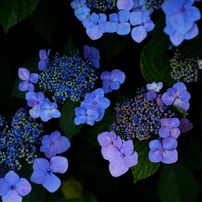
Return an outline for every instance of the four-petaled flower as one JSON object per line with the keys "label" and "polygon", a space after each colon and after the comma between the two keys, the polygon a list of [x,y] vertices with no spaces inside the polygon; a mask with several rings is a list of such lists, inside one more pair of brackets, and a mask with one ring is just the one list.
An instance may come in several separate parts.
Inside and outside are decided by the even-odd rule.
{"label": "four-petaled flower", "polygon": [[33,169],[34,171],[31,176],[30,180],[35,183],[40,184],[50,192],[52,193],[56,191],[60,186],[61,184],[61,180],[53,173],[64,173],[67,171],[68,167],[68,161],[65,157],[59,156],[55,156],[50,159],[50,163],[47,159],[41,158],[36,158],[33,163]]}
{"label": "four-petaled flower", "polygon": [[167,137],[169,138],[165,138],[161,141],[157,139],[150,141],[149,146],[150,149],[149,154],[149,160],[154,163],[161,162],[168,164],[174,163],[176,162],[178,158],[178,154],[176,149],[177,145],[177,140],[173,138]]}
{"label": "four-petaled flower", "polygon": [[18,75],[21,80],[24,80],[20,82],[19,85],[19,90],[22,91],[26,91],[33,92],[34,90],[34,85],[31,83],[38,83],[38,74],[36,73],[32,73],[30,74],[29,70],[25,68],[19,68],[18,71]]}
{"label": "four-petaled flower", "polygon": [[120,84],[122,84],[125,80],[125,73],[123,71],[116,69],[111,72],[107,71],[102,72],[101,76],[100,77],[102,81],[102,88],[104,91],[104,93],[108,93],[112,91],[112,90],[116,90],[120,88]]}
{"label": "four-petaled flower", "polygon": [[45,153],[45,156],[48,158],[50,158],[56,155],[64,152],[70,147],[70,143],[69,139],[65,136],[61,136],[61,133],[58,131],[54,131],[49,135],[45,135],[43,136],[41,141],[42,145],[40,148],[40,151]]}
{"label": "four-petaled flower", "polygon": [[4,177],[5,178],[0,178],[0,196],[2,196],[2,201],[5,202],[20,202],[22,201],[22,197],[20,196],[24,196],[28,194],[31,190],[31,186],[29,182],[24,178],[19,178],[19,177],[14,171],[10,170]]}
{"label": "four-petaled flower", "polygon": [[47,50],[42,49],[44,50],[40,50],[39,52],[39,56],[40,60],[38,63],[38,67],[40,71],[41,69],[41,71],[46,69],[47,65],[49,61],[48,56],[49,58],[50,50],[49,48],[47,52],[45,51]]}
{"label": "four-petaled flower", "polygon": [[161,88],[162,90],[163,84],[162,82],[155,83],[157,82],[152,82],[151,84],[147,84],[146,87],[148,90],[154,90],[155,92],[159,92],[160,90]]}

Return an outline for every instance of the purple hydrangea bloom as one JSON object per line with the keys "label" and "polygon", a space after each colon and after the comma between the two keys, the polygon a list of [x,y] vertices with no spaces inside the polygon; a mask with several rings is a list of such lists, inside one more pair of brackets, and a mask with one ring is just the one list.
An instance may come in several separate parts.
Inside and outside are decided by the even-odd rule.
{"label": "purple hydrangea bloom", "polygon": [[192,129],[193,128],[193,124],[189,122],[190,121],[186,118],[182,118],[181,120],[180,118],[180,126],[179,128],[181,132],[182,133],[188,132],[187,131]]}
{"label": "purple hydrangea bloom", "polygon": [[26,91],[33,92],[34,90],[34,85],[31,83],[38,83],[38,74],[36,73],[32,73],[30,74],[29,70],[28,70],[25,68],[19,68],[18,71],[18,75],[21,80],[24,80],[20,82],[19,85],[19,90],[22,91]]}
{"label": "purple hydrangea bloom", "polygon": [[131,12],[130,19],[130,21],[131,25],[136,26],[132,29],[131,34],[131,35],[134,41],[136,41],[138,43],[142,42],[147,36],[147,32],[148,32],[154,29],[155,25],[151,19],[150,16],[150,11],[146,11],[144,12],[140,10],[135,11]]}
{"label": "purple hydrangea bloom", "polygon": [[38,67],[40,71],[41,69],[41,71],[46,69],[47,65],[49,61],[48,56],[49,58],[50,50],[49,48],[47,52],[45,51],[47,50],[42,49],[44,50],[40,50],[39,52],[39,56],[40,60],[38,63]]}
{"label": "purple hydrangea bloom", "polygon": [[101,38],[104,32],[105,34],[106,30],[106,22],[107,18],[106,14],[103,13],[97,14],[93,12],[91,15],[82,21],[83,26],[86,28],[86,32],[89,37],[93,40],[95,40]]}
{"label": "purple hydrangea bloom", "polygon": [[103,132],[98,135],[97,139],[101,147],[101,151],[102,155],[105,160],[110,160],[108,156],[107,157],[108,150],[112,148],[113,147],[117,147],[115,148],[121,149],[122,143],[122,141],[120,137],[116,135],[117,134],[113,131],[109,131],[111,132]]}
{"label": "purple hydrangea bloom", "polygon": [[0,179],[0,196],[2,196],[2,201],[5,202],[11,202],[15,201],[16,202],[20,202],[22,201],[22,197],[20,196],[24,196],[28,194],[31,190],[31,186],[29,182],[24,178],[19,178],[19,176],[13,171],[11,170],[4,176],[5,177]]}
{"label": "purple hydrangea bloom", "polygon": [[86,45],[84,47],[84,58],[88,60],[91,64],[93,66],[98,69],[99,69],[100,65],[99,61],[100,59],[100,54],[99,50],[94,47],[90,47]]}
{"label": "purple hydrangea bloom", "polygon": [[155,83],[157,82],[152,82],[151,84],[147,84],[146,87],[148,90],[154,90],[155,92],[159,92],[160,90],[161,88],[162,90],[163,84],[162,82]]}
{"label": "purple hydrangea bloom", "polygon": [[190,97],[191,97],[189,92],[187,92],[187,89],[184,83],[182,82],[178,82],[173,85],[173,88],[169,88],[162,96],[162,102],[167,105],[171,105],[172,104],[177,106],[182,109],[182,110],[186,112],[189,108],[190,105],[188,101],[189,101]]}
{"label": "purple hydrangea bloom", "polygon": [[162,118],[161,121],[161,128],[159,130],[159,136],[163,138],[171,137],[177,139],[179,137],[180,133],[180,129],[178,128],[180,125],[180,120],[177,118]]}
{"label": "purple hydrangea bloom", "polygon": [[40,151],[45,153],[45,156],[48,158],[50,158],[56,155],[64,152],[70,147],[70,143],[69,139],[65,136],[61,136],[61,134],[60,132],[56,130],[49,135],[45,135],[43,136],[41,141],[42,145],[40,148]]}
{"label": "purple hydrangea bloom", "polygon": [[194,2],[194,0],[181,0],[177,1],[173,0],[167,0],[161,5],[162,9],[166,15],[166,26],[164,30],[166,34],[170,35],[170,39],[173,44],[173,45],[177,46],[181,44],[184,39],[191,39],[198,35],[198,28],[195,22],[196,21],[200,19],[201,17],[200,11],[196,7],[192,6]]}
{"label": "purple hydrangea bloom", "polygon": [[115,13],[109,14],[109,18],[110,20],[111,21],[107,22],[107,26],[106,31],[110,33],[114,33],[115,32],[120,35],[125,35],[129,34],[131,27],[129,22],[128,22],[130,18],[130,12],[125,10],[122,10],[117,13],[119,14]]}
{"label": "purple hydrangea bloom", "polygon": [[47,159],[41,158],[36,158],[33,163],[33,167],[34,171],[31,176],[30,180],[35,183],[40,184],[50,192],[52,193],[56,191],[60,186],[61,184],[61,180],[53,173],[64,173],[67,171],[68,167],[68,160],[64,157],[59,156],[55,156],[50,159],[50,163]]}
{"label": "purple hydrangea bloom", "polygon": [[132,140],[128,140],[126,141],[122,140],[122,145],[120,149],[116,147],[113,147],[108,150],[107,155],[110,160],[109,169],[112,176],[117,177],[127,172],[130,167],[135,166],[138,162],[138,155],[136,151],[134,151],[134,147],[133,142]]}
{"label": "purple hydrangea bloom", "polygon": [[104,93],[108,93],[112,91],[112,90],[116,90],[120,88],[120,84],[122,84],[125,80],[125,73],[123,71],[116,69],[111,72],[107,71],[102,72],[101,76],[100,77],[102,81],[102,88],[104,91]]}
{"label": "purple hydrangea bloom", "polygon": [[120,10],[124,10],[128,11],[132,9],[134,4],[133,1],[134,0],[117,0],[117,8]]}
{"label": "purple hydrangea bloom", "polygon": [[88,17],[89,17],[90,13],[90,9],[86,6],[86,0],[75,0],[73,1],[72,1],[70,5],[72,5],[70,6],[74,9],[74,13],[78,20],[82,21]]}
{"label": "purple hydrangea bloom", "polygon": [[75,108],[75,112],[76,118],[75,116],[74,122],[76,125],[83,124],[85,123],[92,126],[93,125],[94,125],[95,120],[98,118],[99,114],[97,110],[93,107],[77,107]]}
{"label": "purple hydrangea bloom", "polygon": [[149,160],[154,163],[161,162],[168,164],[175,163],[178,159],[178,154],[176,149],[177,145],[177,140],[169,137],[170,138],[165,138],[161,141],[157,139],[150,141],[149,146],[150,149],[149,154]]}
{"label": "purple hydrangea bloom", "polygon": [[34,118],[36,118],[40,117],[41,108],[40,107],[41,103],[45,100],[45,97],[43,93],[41,92],[36,93],[34,92],[27,92],[25,96],[26,100],[28,101],[27,104],[28,106],[33,107],[29,110],[29,114]]}
{"label": "purple hydrangea bloom", "polygon": [[104,97],[104,93],[103,89],[99,88],[95,90],[91,93],[86,93],[84,97],[84,99],[81,104],[81,107],[93,107],[98,111],[99,115],[97,119],[94,121],[99,121],[103,118],[105,110],[104,112],[104,110],[110,105],[110,101],[109,99]]}
{"label": "purple hydrangea bloom", "polygon": [[40,113],[40,117],[42,121],[46,122],[52,118],[59,118],[61,115],[60,111],[56,108],[58,107],[57,103],[53,103],[47,100],[43,102],[40,105],[41,110]]}

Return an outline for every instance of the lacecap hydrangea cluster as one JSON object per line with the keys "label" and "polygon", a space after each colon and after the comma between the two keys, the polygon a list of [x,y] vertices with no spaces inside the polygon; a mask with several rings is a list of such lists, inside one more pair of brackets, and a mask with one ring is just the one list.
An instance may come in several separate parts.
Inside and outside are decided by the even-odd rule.
{"label": "lacecap hydrangea cluster", "polygon": [[[177,144],[177,140],[180,134],[190,130],[193,126],[186,117],[186,113],[190,106],[189,102],[190,94],[187,90],[186,85],[182,82],[175,83],[172,88],[168,88],[163,94],[159,93],[164,83],[160,82],[154,82],[150,84],[147,84],[145,88],[140,89],[132,99],[125,99],[120,103],[115,103],[115,113],[114,122],[110,127],[110,132],[103,132],[98,135],[98,141],[101,147],[101,152],[104,158],[110,162],[109,169],[112,176],[117,177],[127,172],[129,168],[138,164],[138,154],[135,150],[134,145],[135,141],[142,141],[150,139],[148,147],[149,147],[148,159],[153,163],[162,162],[168,164],[175,163],[178,159]],[[184,114],[184,118],[178,118],[178,114],[172,110],[172,106],[176,107]]]}
{"label": "lacecap hydrangea cluster", "polygon": [[97,40],[105,33],[116,33],[120,35],[125,35],[130,34],[133,40],[138,43],[142,42],[147,36],[147,33],[153,30],[155,26],[150,16],[155,10],[161,9],[165,15],[166,25],[163,32],[169,35],[170,40],[174,46],[178,46],[185,40],[192,39],[197,36],[199,32],[198,27],[196,23],[201,17],[201,13],[197,7],[193,6],[195,0],[166,0],[162,1],[158,0],[116,0],[118,1],[110,0],[101,1],[81,0],[74,0],[71,2],[71,6],[74,10],[74,13],[77,19],[81,21],[86,30],[87,35],[93,40]]}

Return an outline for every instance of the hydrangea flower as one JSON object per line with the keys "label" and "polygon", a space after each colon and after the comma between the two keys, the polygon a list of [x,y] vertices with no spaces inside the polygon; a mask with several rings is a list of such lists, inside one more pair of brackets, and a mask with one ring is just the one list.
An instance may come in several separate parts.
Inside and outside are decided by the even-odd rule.
{"label": "hydrangea flower", "polygon": [[0,178],[0,196],[2,196],[2,201],[5,202],[21,202],[22,200],[22,196],[28,195],[31,190],[31,186],[29,182],[24,178],[19,178],[19,177],[14,171],[10,170],[4,177],[5,178]]}
{"label": "hydrangea flower", "polygon": [[75,112],[76,118],[75,116],[74,122],[76,125],[83,124],[85,123],[92,126],[93,125],[94,125],[95,120],[98,118],[99,114],[97,110],[93,107],[77,107],[75,108]]}
{"label": "hydrangea flower", "polygon": [[134,151],[134,147],[133,142],[132,140],[128,140],[126,141],[122,140],[122,145],[120,149],[116,147],[112,147],[112,148],[108,150],[107,155],[110,160],[109,169],[112,176],[117,177],[122,175],[128,171],[130,167],[135,166],[138,162],[138,155],[136,151]]}
{"label": "hydrangea flower", "polygon": [[161,6],[162,9],[166,15],[166,26],[164,30],[166,34],[170,35],[170,39],[173,44],[173,45],[177,46],[181,44],[184,39],[191,39],[198,35],[198,28],[195,22],[196,21],[200,19],[201,17],[200,11],[196,7],[192,6],[194,2],[194,0],[181,0],[177,1],[173,0],[167,0],[166,2],[165,0]]}
{"label": "hydrangea flower", "polygon": [[148,32],[154,29],[155,25],[151,19],[150,16],[150,11],[146,11],[144,12],[140,10],[135,11],[131,12],[130,19],[130,21],[131,25],[135,26],[131,31],[131,35],[134,41],[136,41],[138,43],[142,42],[147,36],[147,32]]}
{"label": "hydrangea flower", "polygon": [[60,132],[56,130],[49,135],[45,135],[43,136],[41,141],[42,145],[40,148],[40,151],[45,153],[45,156],[48,158],[50,158],[56,155],[64,152],[70,147],[70,143],[69,139],[65,136],[61,136],[61,134]]}
{"label": "hydrangea flower", "polygon": [[178,128],[180,125],[180,120],[177,118],[162,118],[161,121],[161,128],[159,130],[159,136],[163,138],[171,137],[177,139],[180,134],[180,129]]}
{"label": "hydrangea flower", "polygon": [[78,20],[82,21],[88,17],[89,17],[90,13],[90,9],[86,6],[86,0],[75,0],[73,1],[72,1],[70,5],[72,5],[70,6],[74,9],[74,13]]}
{"label": "hydrangea flower", "polygon": [[187,89],[184,83],[182,82],[178,82],[173,85],[173,88],[169,88],[162,96],[162,102],[166,104],[166,105],[170,105],[172,104],[177,106],[182,109],[182,110],[186,112],[189,108],[190,105],[188,101],[189,101],[190,97],[191,97],[189,92],[187,92]]}
{"label": "hydrangea flower", "polygon": [[99,61],[100,59],[100,54],[99,50],[94,47],[90,47],[86,45],[84,47],[84,58],[88,60],[91,64],[93,66],[98,69],[99,69],[100,65]]}
{"label": "hydrangea flower", "polygon": [[149,160],[154,163],[161,162],[168,164],[175,163],[178,159],[178,153],[176,149],[177,145],[177,140],[173,138],[167,137],[169,138],[165,138],[161,140],[163,141],[157,139],[150,141],[149,146],[150,149],[149,154]]}
{"label": "hydrangea flower", "polygon": [[82,23],[86,29],[86,32],[89,37],[93,40],[100,39],[98,38],[102,37],[103,33],[107,32],[106,31],[106,22],[107,18],[106,14],[103,13],[97,14],[93,12],[90,16],[83,20]]}
{"label": "hydrangea flower", "polygon": [[42,121],[46,122],[52,118],[59,118],[61,115],[60,111],[56,108],[58,107],[57,103],[53,102],[51,102],[48,100],[45,101],[40,104],[41,111],[40,112],[40,117]]}
{"label": "hydrangea flower", "polygon": [[42,186],[48,190],[51,193],[55,192],[60,186],[61,184],[61,180],[53,173],[64,173],[67,171],[68,167],[68,160],[64,157],[59,156],[55,156],[50,159],[50,163],[47,159],[42,158],[38,158],[34,160],[33,165],[33,169],[34,171],[31,176],[30,180],[35,183],[38,184],[42,184]]}
{"label": "hydrangea flower", "polygon": [[48,56],[49,58],[50,53],[50,49],[48,49],[47,53],[46,50],[42,49],[44,50],[40,50],[39,52],[39,56],[40,60],[38,63],[38,67],[40,71],[41,69],[41,71],[46,69],[47,65],[49,61]]}
{"label": "hydrangea flower", "polygon": [[112,90],[116,90],[120,88],[120,84],[122,84],[125,80],[125,73],[123,71],[116,69],[111,72],[107,71],[102,72],[101,76],[100,77],[102,81],[102,88],[104,91],[104,93],[108,93],[112,91]]}
{"label": "hydrangea flower", "polygon": [[40,107],[41,103],[45,100],[45,97],[43,93],[41,92],[36,93],[34,92],[27,92],[25,96],[26,100],[28,101],[27,104],[28,106],[33,107],[29,110],[29,114],[34,118],[36,118],[40,117],[41,108]]}
{"label": "hydrangea flower", "polygon": [[187,132],[187,131],[192,129],[193,128],[193,124],[189,122],[190,121],[186,118],[182,118],[181,120],[180,118],[180,124],[179,128],[181,132],[182,133]]}
{"label": "hydrangea flower", "polygon": [[29,70],[25,68],[19,68],[18,71],[18,75],[21,80],[24,80],[20,82],[19,85],[19,90],[22,91],[26,91],[33,92],[34,90],[34,85],[31,83],[38,83],[38,74],[36,73],[32,73],[30,74]]}
{"label": "hydrangea flower", "polygon": [[163,84],[162,82],[155,83],[157,82],[153,82],[150,84],[146,84],[146,88],[149,90],[154,90],[155,92],[159,92],[160,90],[161,88],[162,90]]}
{"label": "hydrangea flower", "polygon": [[81,103],[81,107],[89,107],[89,106],[94,108],[98,111],[99,115],[97,119],[94,121],[99,121],[103,118],[105,110],[104,112],[104,110],[110,105],[110,101],[109,99],[104,97],[104,93],[103,89],[99,88],[95,90],[91,93],[86,93],[84,97],[84,99]]}
{"label": "hydrangea flower", "polygon": [[119,14],[115,13],[109,14],[109,18],[110,20],[111,21],[107,22],[107,26],[106,31],[110,33],[116,32],[117,34],[121,35],[125,35],[129,34],[131,27],[129,22],[128,22],[130,18],[130,12],[125,10],[122,10],[117,13]]}

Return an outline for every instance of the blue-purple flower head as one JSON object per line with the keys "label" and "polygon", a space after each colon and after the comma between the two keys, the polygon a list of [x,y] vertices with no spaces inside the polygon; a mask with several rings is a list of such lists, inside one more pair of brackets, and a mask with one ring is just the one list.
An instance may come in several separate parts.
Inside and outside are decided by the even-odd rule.
{"label": "blue-purple flower head", "polygon": [[166,0],[161,6],[166,16],[166,26],[164,30],[164,32],[170,36],[170,39],[173,45],[177,46],[181,44],[184,39],[191,39],[198,35],[199,30],[195,22],[201,18],[201,15],[199,9],[194,6],[193,7],[194,0],[177,0],[179,1],[173,0]]}
{"label": "blue-purple flower head", "polygon": [[104,93],[108,93],[112,91],[112,90],[116,90],[120,88],[120,84],[122,84],[125,80],[126,77],[124,72],[120,70],[116,69],[111,72],[107,71],[102,72],[101,76],[100,77],[102,81],[102,88],[104,91]]}
{"label": "blue-purple flower head", "polygon": [[19,90],[22,91],[27,91],[32,92],[34,91],[34,87],[33,83],[38,83],[38,74],[36,73],[32,73],[30,74],[29,70],[25,68],[19,68],[18,71],[18,75],[21,80],[22,80],[19,84]]}
{"label": "blue-purple flower head", "polygon": [[38,158],[34,160],[33,167],[34,171],[31,176],[31,181],[37,184],[43,184],[41,185],[51,193],[55,192],[60,187],[61,183],[61,180],[53,173],[64,173],[67,171],[68,167],[68,160],[64,157],[58,156],[54,156],[49,161],[46,159],[42,158]]}
{"label": "blue-purple flower head", "polygon": [[38,63],[38,67],[40,71],[41,69],[41,71],[46,69],[49,61],[49,58],[48,58],[50,54],[50,49],[48,49],[47,53],[46,50],[42,49],[44,50],[40,50],[39,52],[39,56],[40,60]]}
{"label": "blue-purple flower head", "polygon": [[56,130],[49,135],[45,135],[43,136],[41,141],[42,145],[40,148],[40,151],[44,153],[47,158],[50,158],[56,155],[64,152],[68,150],[70,146],[70,142],[68,138],[65,136],[61,136],[61,134],[60,132]]}
{"label": "blue-purple flower head", "polygon": [[99,69],[100,65],[100,61],[99,63],[100,57],[100,53],[98,49],[94,47],[90,47],[86,45],[84,47],[84,58],[88,60],[92,66],[93,66],[98,69]]}
{"label": "blue-purple flower head", "polygon": [[86,32],[89,37],[93,40],[96,40],[102,37],[103,33],[107,32],[106,31],[106,26],[107,18],[106,14],[103,13],[97,14],[93,12],[91,15],[82,21],[83,26],[86,28]]}
{"label": "blue-purple flower head", "polygon": [[112,176],[117,177],[122,175],[128,171],[130,167],[135,166],[138,162],[138,155],[136,151],[134,151],[134,146],[132,140],[128,140],[126,141],[117,136],[114,131],[110,131],[112,132],[104,132],[98,135],[98,141],[101,146],[102,146],[101,151],[104,158],[110,162],[109,166],[109,170]]}
{"label": "blue-purple flower head", "polygon": [[22,197],[20,196],[26,196],[31,190],[31,186],[29,182],[24,178],[19,178],[19,177],[14,171],[10,170],[4,177],[5,178],[0,178],[0,196],[2,196],[2,201],[5,202],[20,202],[22,201]]}
{"label": "blue-purple flower head", "polygon": [[162,102],[167,105],[171,105],[172,104],[177,106],[185,112],[189,109],[190,105],[189,102],[188,102],[191,96],[189,92],[187,92],[187,89],[184,83],[182,82],[178,82],[174,84],[173,87],[168,89],[162,96]]}
{"label": "blue-purple flower head", "polygon": [[173,138],[170,137],[159,140],[157,139],[150,141],[149,146],[150,149],[149,154],[149,160],[154,163],[161,162],[166,163],[164,164],[168,164],[175,163],[178,159],[178,153],[176,149],[177,145],[177,140]]}

